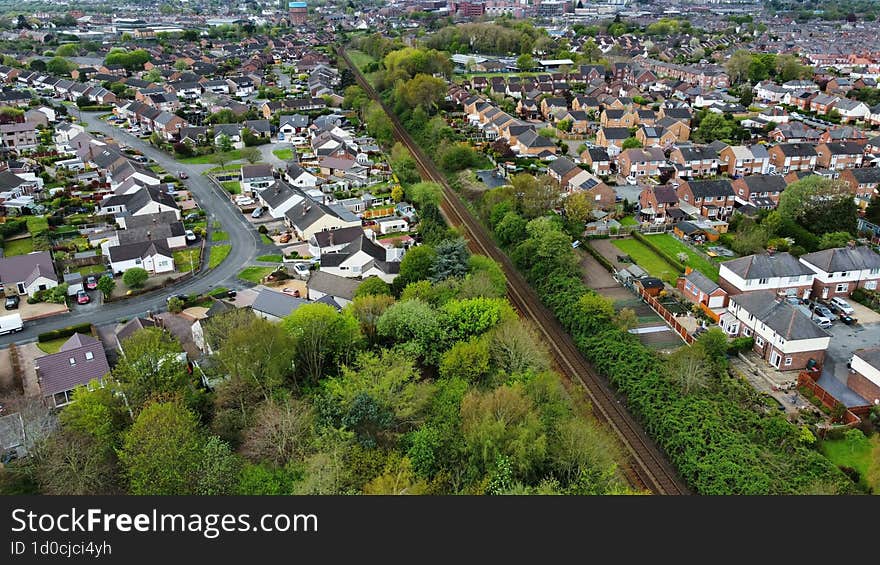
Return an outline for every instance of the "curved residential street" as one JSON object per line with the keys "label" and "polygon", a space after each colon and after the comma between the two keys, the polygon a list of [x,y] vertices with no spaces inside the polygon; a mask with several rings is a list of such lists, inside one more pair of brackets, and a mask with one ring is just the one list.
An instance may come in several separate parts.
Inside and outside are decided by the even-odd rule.
{"label": "curved residential street", "polygon": [[[206,211],[208,231],[205,255],[201,271],[195,277],[179,284],[113,303],[102,304],[99,308],[78,311],[74,305],[70,313],[35,321],[25,322],[25,327],[21,332],[0,337],[0,347],[13,342],[20,343],[34,340],[40,333],[85,322],[101,325],[164,309],[167,295],[202,293],[216,287],[241,288],[245,285],[235,277],[239,271],[264,254],[278,253],[278,249],[262,242],[256,229],[247,221],[221,189],[201,173],[214,165],[183,165],[164,152],[153,147],[148,143],[98,118],[100,114],[82,112],[82,119],[88,124],[86,130],[100,132],[143,153],[154,160],[172,175],[176,175],[178,170],[186,172],[189,178],[183,182],[201,208]],[[214,221],[219,221],[229,238],[221,243],[232,245],[230,255],[215,269],[207,271],[207,258],[211,246],[210,237],[211,227]]]}

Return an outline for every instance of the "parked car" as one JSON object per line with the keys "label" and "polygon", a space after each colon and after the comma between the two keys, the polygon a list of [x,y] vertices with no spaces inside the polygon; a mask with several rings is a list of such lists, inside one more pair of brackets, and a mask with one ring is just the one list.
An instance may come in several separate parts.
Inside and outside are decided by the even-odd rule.
{"label": "parked car", "polygon": [[255,202],[253,198],[247,197],[243,197],[245,198],[236,199],[235,203],[239,206],[242,207],[249,206],[255,204]]}
{"label": "parked car", "polygon": [[292,238],[292,234],[288,232],[286,232],[279,237],[279,242],[281,243],[285,243],[289,242]]}
{"label": "parked car", "polygon": [[252,213],[251,212],[251,217],[255,219],[261,217],[265,211],[265,210],[262,206],[254,209]]}
{"label": "parked car", "polygon": [[188,178],[188,174],[187,173],[183,171],[179,171],[178,174],[178,178],[182,179],[186,179]]}
{"label": "parked car", "polygon": [[97,289],[98,279],[95,275],[88,275],[85,280],[85,288],[88,290],[93,290]]}
{"label": "parked car", "polygon": [[196,241],[197,238],[193,230],[186,229],[188,230],[185,230],[185,240],[191,242]]}
{"label": "parked car", "polygon": [[76,295],[76,299],[78,304],[88,304],[91,300],[89,296],[85,290],[79,290]]}
{"label": "parked car", "polygon": [[310,272],[310,265],[306,263],[296,263],[291,266],[296,274],[302,277],[308,276]]}
{"label": "parked car", "polygon": [[813,309],[814,313],[822,316],[832,321],[836,321],[837,317],[827,306],[820,304],[815,304]]}
{"label": "parked car", "polygon": [[19,305],[20,301],[19,295],[10,295],[6,297],[4,307],[6,310],[17,309]]}
{"label": "parked car", "polygon": [[185,216],[184,217],[184,221],[197,221],[200,217],[201,216],[197,213],[190,213]]}
{"label": "parked car", "polygon": [[839,297],[834,297],[829,300],[829,306],[834,310],[843,314],[850,316],[854,315],[855,311],[849,303],[845,300]]}

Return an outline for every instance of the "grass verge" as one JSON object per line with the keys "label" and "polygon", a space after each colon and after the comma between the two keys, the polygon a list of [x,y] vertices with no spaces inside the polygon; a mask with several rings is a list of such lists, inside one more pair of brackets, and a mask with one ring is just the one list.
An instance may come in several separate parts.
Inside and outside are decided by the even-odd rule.
{"label": "grass verge", "polygon": [[214,268],[220,265],[224,261],[231,251],[231,245],[227,244],[217,245],[211,247],[209,257],[209,268]]}
{"label": "grass verge", "polygon": [[274,267],[249,266],[237,274],[238,278],[257,284],[259,284],[263,278],[274,271]]}

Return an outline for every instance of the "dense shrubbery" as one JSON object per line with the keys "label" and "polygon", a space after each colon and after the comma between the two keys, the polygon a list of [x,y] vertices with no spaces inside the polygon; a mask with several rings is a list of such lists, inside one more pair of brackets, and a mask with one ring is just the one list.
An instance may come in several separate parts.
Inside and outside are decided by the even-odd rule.
{"label": "dense shrubbery", "polygon": [[[680,356],[701,355],[700,363],[694,365],[696,372],[704,364],[716,365],[708,375],[683,375],[685,364],[663,363],[657,354],[640,343],[637,337],[618,328],[599,296],[583,285],[569,237],[561,230],[560,223],[546,218],[531,221],[517,238],[506,237],[507,248],[517,265],[570,334],[582,352],[609,381],[627,397],[630,409],[670,458],[689,485],[701,494],[737,494],[798,493],[824,491],[851,492],[854,486],[828,460],[799,441],[799,430],[779,415],[764,415],[755,410],[756,392],[746,384],[726,374],[726,342],[714,335],[698,347],[683,348]],[[502,216],[493,210],[485,210],[491,227],[497,230],[517,216],[508,203],[500,202],[493,205],[508,211]],[[687,388],[679,386],[691,377],[703,379],[699,386]],[[734,341],[733,348],[747,347],[747,343]],[[720,344],[716,348],[709,345],[714,339]]]}

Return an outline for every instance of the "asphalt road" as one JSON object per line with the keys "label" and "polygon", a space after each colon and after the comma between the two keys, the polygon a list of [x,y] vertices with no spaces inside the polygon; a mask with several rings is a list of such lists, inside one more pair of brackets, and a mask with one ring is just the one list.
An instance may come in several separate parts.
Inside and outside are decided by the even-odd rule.
{"label": "asphalt road", "polygon": [[207,270],[207,259],[210,247],[210,235],[206,237],[206,251],[202,269],[195,277],[179,284],[128,299],[102,305],[98,308],[85,308],[78,311],[74,304],[70,313],[34,321],[26,321],[21,332],[0,337],[0,347],[13,342],[20,343],[32,341],[41,333],[85,322],[102,325],[165,309],[167,295],[203,293],[217,287],[240,288],[247,286],[235,277],[244,267],[254,262],[259,255],[278,252],[277,247],[267,245],[262,242],[257,231],[243,216],[219,187],[201,173],[214,165],[182,165],[167,154],[151,146],[146,142],[98,118],[99,113],[84,113],[81,118],[88,124],[87,131],[98,131],[141,152],[155,161],[173,175],[180,171],[186,172],[189,178],[183,182],[201,208],[207,212],[209,235],[213,221],[219,221],[230,238],[222,244],[232,244],[229,256],[214,270]]}

